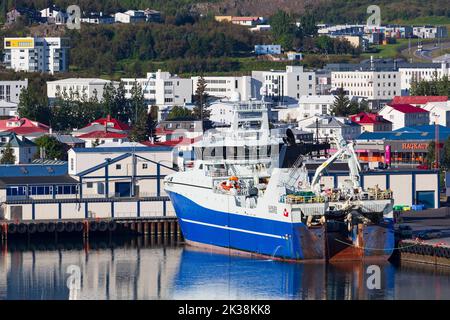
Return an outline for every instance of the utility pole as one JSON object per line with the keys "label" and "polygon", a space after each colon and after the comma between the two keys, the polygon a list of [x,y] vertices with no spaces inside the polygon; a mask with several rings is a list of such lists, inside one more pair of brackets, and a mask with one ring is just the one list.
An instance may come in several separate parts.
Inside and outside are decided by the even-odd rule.
{"label": "utility pole", "polygon": [[439,159],[440,155],[439,144],[439,125],[438,120],[439,116],[437,115],[435,115],[435,163],[436,169],[439,169]]}

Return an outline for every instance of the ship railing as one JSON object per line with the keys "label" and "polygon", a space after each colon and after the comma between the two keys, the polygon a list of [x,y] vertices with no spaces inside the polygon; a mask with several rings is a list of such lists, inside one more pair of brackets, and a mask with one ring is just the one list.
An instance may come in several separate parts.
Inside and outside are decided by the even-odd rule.
{"label": "ship railing", "polygon": [[293,204],[299,204],[318,203],[324,203],[326,199],[324,197],[318,196],[304,196],[288,195],[284,195],[280,197],[280,203]]}
{"label": "ship railing", "polygon": [[228,177],[229,175],[229,173],[227,169],[213,169],[215,170],[210,170],[206,171],[206,175],[212,177]]}

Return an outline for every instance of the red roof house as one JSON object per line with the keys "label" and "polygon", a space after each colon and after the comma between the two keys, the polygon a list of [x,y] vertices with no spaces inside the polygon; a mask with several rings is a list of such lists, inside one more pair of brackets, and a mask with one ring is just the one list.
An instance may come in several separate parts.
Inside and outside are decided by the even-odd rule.
{"label": "red roof house", "polygon": [[426,104],[429,102],[444,102],[449,100],[447,96],[395,96],[392,101],[392,104],[396,105],[399,104],[410,104],[416,106],[421,106]]}
{"label": "red roof house", "polygon": [[380,115],[373,113],[361,112],[357,114],[350,116],[350,120],[362,126],[362,130],[371,132],[384,131],[392,131],[392,122],[385,119]]}
{"label": "red roof house", "polygon": [[20,118],[16,116],[12,118],[4,120],[0,120],[0,131],[3,132],[7,131],[8,132],[13,132],[20,136],[35,138],[44,135],[50,131],[50,127],[42,123],[25,118]]}
{"label": "red roof house", "polygon": [[101,118],[94,121],[90,124],[88,126],[96,123],[100,124],[109,128],[112,128],[117,130],[128,131],[131,129],[128,124],[126,124],[114,118],[113,118],[109,115],[105,118]]}

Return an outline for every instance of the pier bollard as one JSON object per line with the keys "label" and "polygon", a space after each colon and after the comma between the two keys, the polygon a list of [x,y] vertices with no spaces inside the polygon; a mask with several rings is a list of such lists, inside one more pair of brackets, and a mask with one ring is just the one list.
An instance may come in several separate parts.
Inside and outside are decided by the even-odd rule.
{"label": "pier bollard", "polygon": [[161,222],[157,222],[157,232],[158,236],[162,234],[163,230],[163,223]]}
{"label": "pier bollard", "polygon": [[144,222],[143,225],[143,231],[144,235],[148,235],[148,222]]}
{"label": "pier bollard", "polygon": [[156,223],[154,222],[150,222],[150,234],[152,237],[153,238],[155,237],[156,231],[155,232],[156,227]]}

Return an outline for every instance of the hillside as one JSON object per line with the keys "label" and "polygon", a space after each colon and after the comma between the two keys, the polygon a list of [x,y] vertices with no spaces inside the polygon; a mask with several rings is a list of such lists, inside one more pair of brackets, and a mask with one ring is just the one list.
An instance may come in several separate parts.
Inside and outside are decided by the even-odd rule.
{"label": "hillside", "polygon": [[378,4],[381,8],[382,22],[411,22],[446,24],[450,24],[450,1],[446,0],[380,0],[376,1],[368,0],[207,0],[99,0],[95,1],[89,0],[3,0],[0,11],[15,7],[25,6],[39,8],[43,8],[52,2],[64,8],[71,4],[78,4],[83,11],[101,11],[109,13],[124,9],[140,9],[151,8],[163,11],[167,15],[174,15],[181,11],[190,11],[203,14],[248,15],[269,16],[279,9],[298,15],[307,11],[313,11],[318,21],[334,23],[364,22],[367,18],[366,9],[370,4]]}

